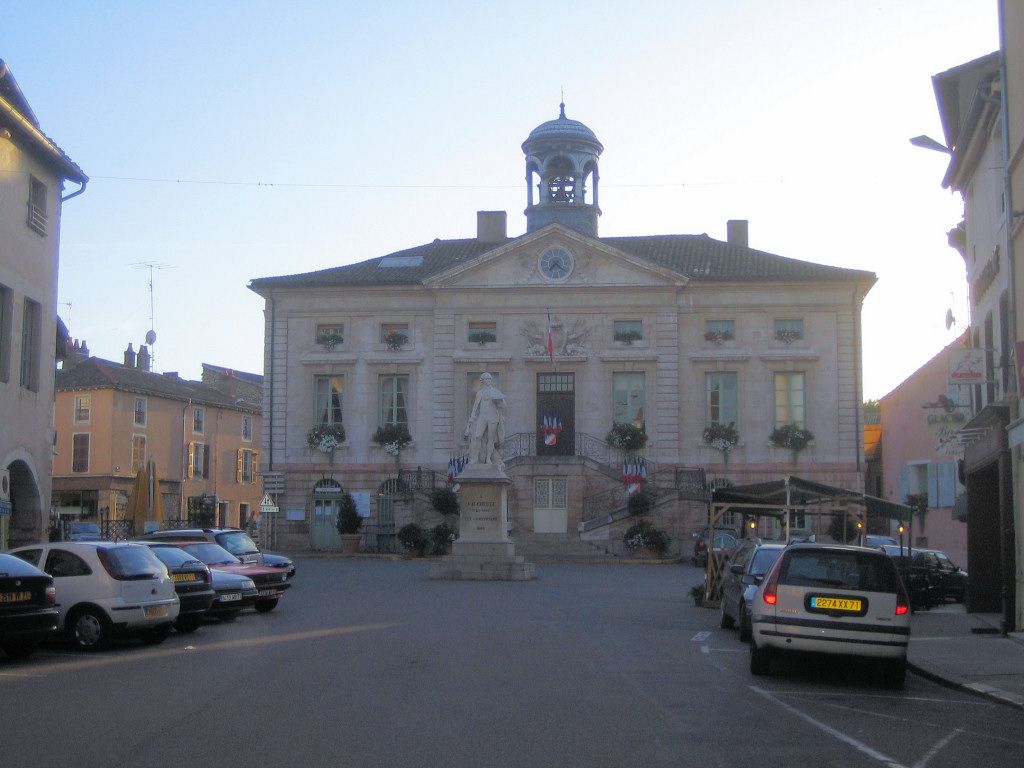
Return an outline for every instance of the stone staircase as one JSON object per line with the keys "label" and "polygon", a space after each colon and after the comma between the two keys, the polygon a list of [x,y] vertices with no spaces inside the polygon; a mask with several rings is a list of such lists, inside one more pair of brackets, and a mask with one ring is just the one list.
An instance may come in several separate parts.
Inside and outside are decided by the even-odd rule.
{"label": "stone staircase", "polygon": [[526,562],[541,563],[575,563],[612,561],[619,558],[606,546],[609,542],[594,542],[582,541],[577,533],[551,534],[540,534],[518,530],[509,534],[516,545],[516,554],[524,556]]}

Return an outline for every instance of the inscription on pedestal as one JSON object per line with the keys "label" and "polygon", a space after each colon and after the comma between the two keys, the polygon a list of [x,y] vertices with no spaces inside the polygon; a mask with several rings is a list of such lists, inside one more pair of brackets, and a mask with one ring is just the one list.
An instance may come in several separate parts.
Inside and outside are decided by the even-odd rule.
{"label": "inscription on pedestal", "polygon": [[507,541],[506,525],[507,513],[505,507],[505,488],[499,484],[463,485],[460,518],[461,516],[459,534],[461,539],[473,541]]}

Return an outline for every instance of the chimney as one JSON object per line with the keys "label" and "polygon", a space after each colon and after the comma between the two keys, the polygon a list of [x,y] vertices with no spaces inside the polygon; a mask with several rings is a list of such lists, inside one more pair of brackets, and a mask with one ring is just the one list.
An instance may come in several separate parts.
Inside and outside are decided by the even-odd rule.
{"label": "chimney", "polygon": [[150,370],[150,354],[146,345],[141,345],[137,357],[137,361],[136,368],[141,370],[148,371]]}
{"label": "chimney", "polygon": [[748,228],[748,220],[727,220],[727,242],[730,244],[740,246],[745,248],[749,247]]}
{"label": "chimney", "polygon": [[79,349],[79,354],[81,355],[81,359],[86,359],[91,356],[90,351],[87,346],[87,342],[84,340],[82,340]]}
{"label": "chimney", "polygon": [[136,365],[136,354],[131,343],[130,342],[124,353],[124,363],[125,367],[134,368]]}
{"label": "chimney", "polygon": [[477,211],[477,240],[486,243],[501,243],[507,239],[507,211]]}

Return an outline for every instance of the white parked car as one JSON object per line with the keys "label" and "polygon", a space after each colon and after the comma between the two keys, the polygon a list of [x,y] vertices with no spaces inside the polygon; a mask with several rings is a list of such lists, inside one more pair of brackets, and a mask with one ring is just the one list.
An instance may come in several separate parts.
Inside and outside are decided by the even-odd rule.
{"label": "white parked car", "polygon": [[779,653],[800,651],[823,654],[877,659],[888,683],[901,688],[905,679],[907,649],[910,632],[910,602],[892,559],[879,550],[852,546],[813,544],[794,544],[786,547],[756,592],[751,609],[750,671],[756,675],[770,674],[772,657]]}
{"label": "white parked car", "polygon": [[165,566],[145,545],[126,542],[95,541],[91,542],[53,542],[14,548],[10,553],[34,565],[53,577],[59,614],[58,629],[67,633],[81,649],[92,650],[102,647],[114,634],[138,633],[146,642],[156,644],[166,639],[179,612],[179,603],[173,582]]}

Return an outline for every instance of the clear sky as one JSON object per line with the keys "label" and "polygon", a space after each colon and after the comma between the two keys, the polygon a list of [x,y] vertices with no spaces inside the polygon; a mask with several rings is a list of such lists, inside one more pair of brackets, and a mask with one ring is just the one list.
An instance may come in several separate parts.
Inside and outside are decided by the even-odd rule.
{"label": "clear sky", "polygon": [[[874,271],[879,279],[864,304],[864,395],[872,399],[888,392],[963,330],[968,318],[964,264],[944,234],[961,219],[961,200],[940,186],[948,157],[908,144],[919,133],[942,138],[930,76],[998,49],[996,0],[729,0],[506,2],[201,1],[151,2],[4,0],[0,6],[0,50],[47,133],[92,177],[87,191],[64,206],[58,308],[74,337],[86,340],[93,355],[119,361],[129,341],[137,350],[151,324],[148,263],[154,267],[155,368],[198,379],[202,362],[262,373],[262,301],[245,287],[252,278],[309,271],[359,261],[440,238],[473,237],[476,210],[508,210],[510,235],[525,232],[522,142],[535,126],[556,116],[562,87],[568,115],[590,126],[603,142],[600,233],[607,236],[702,232],[723,240],[728,218],[749,219],[751,246],[788,257]],[[948,332],[943,319],[951,307],[958,323]]]}

